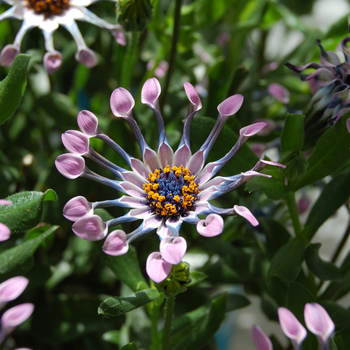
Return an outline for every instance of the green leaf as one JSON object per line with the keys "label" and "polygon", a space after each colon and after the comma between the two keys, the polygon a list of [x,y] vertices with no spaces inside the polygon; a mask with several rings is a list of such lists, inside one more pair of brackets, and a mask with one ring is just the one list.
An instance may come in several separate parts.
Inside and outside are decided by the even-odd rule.
{"label": "green leaf", "polygon": [[316,202],[312,208],[304,228],[302,234],[306,239],[311,240],[311,239],[321,225],[330,217],[347,201],[350,195],[350,171],[346,171],[348,172],[343,172],[335,176],[324,188]]}
{"label": "green leaf", "polygon": [[130,287],[134,291],[136,291],[140,282],[146,282],[142,274],[139,266],[139,262],[137,257],[135,248],[131,246],[129,247],[129,251],[125,254],[121,256],[111,256],[106,254],[102,251],[100,242],[95,244],[98,250],[102,263],[110,268],[118,279]]}
{"label": "green leaf", "polygon": [[98,314],[108,316],[120,316],[125,314],[131,311],[147,304],[152,301],[156,300],[160,297],[160,293],[155,289],[147,289],[133,294],[126,297],[111,297],[104,300],[100,305],[98,309]]}
{"label": "green leaf", "polygon": [[10,228],[12,234],[15,233],[21,233],[35,226],[40,222],[42,213],[42,203],[45,201],[57,201],[57,194],[52,190],[50,189],[45,192],[20,192],[5,198],[13,203],[11,206],[0,206],[0,221]]}
{"label": "green leaf", "polygon": [[330,262],[325,261],[320,258],[318,253],[321,246],[320,242],[315,244],[310,244],[305,252],[305,260],[309,268],[314,275],[322,280],[337,280],[341,279],[341,273],[339,268]]}
{"label": "green leaf", "polygon": [[296,183],[294,187],[294,191],[319,180],[334,173],[350,160],[350,135],[346,126],[346,119],[350,116],[347,112],[336,124],[324,133],[317,143],[313,152],[308,160],[309,166],[305,175],[298,181]]}
{"label": "green leaf", "polygon": [[25,242],[22,244],[13,248],[9,249],[4,252],[0,254],[0,274],[22,274],[27,271],[33,266],[32,257],[39,246],[45,239],[55,231],[56,231],[59,226],[53,226],[36,238]]}
{"label": "green leaf", "polygon": [[286,282],[290,282],[294,281],[297,277],[300,271],[304,258],[304,252],[308,242],[304,239],[299,237],[295,237],[277,251],[276,255],[272,259],[270,267],[268,271],[268,278],[275,276]]}
{"label": "green leaf", "polygon": [[208,303],[191,312],[185,314],[177,318],[173,322],[173,326],[171,336],[171,350],[184,350],[201,349],[206,343],[210,341],[218,329],[225,317],[226,305],[226,295],[221,295]]}
{"label": "green leaf", "polygon": [[6,78],[0,82],[0,125],[13,115],[19,104],[21,100],[24,93],[27,81],[27,68],[30,57],[30,55],[18,54],[15,59]]}
{"label": "green leaf", "polygon": [[135,342],[132,342],[122,347],[120,350],[138,350],[137,346],[133,343]]}
{"label": "green leaf", "polygon": [[226,297],[227,298],[226,307],[226,312],[232,311],[238,309],[243,308],[249,305],[250,305],[250,301],[244,296],[240,294],[233,293],[229,293]]}
{"label": "green leaf", "polygon": [[284,127],[282,131],[281,138],[281,149],[283,153],[290,151],[299,151],[302,149],[304,138],[304,121],[305,117],[303,115],[295,114],[289,114],[286,118]]}
{"label": "green leaf", "polygon": [[258,192],[256,191],[263,192],[270,199],[275,200],[279,200],[283,198],[289,191],[287,187],[280,179],[276,178],[267,178],[258,176],[251,179],[245,186],[245,190],[249,192]]}

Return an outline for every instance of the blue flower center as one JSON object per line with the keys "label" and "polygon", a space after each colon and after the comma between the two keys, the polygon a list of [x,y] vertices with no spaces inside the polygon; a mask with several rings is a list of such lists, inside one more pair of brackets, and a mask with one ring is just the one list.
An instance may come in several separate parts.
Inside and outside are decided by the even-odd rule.
{"label": "blue flower center", "polygon": [[193,210],[194,203],[198,201],[199,187],[199,183],[194,180],[194,177],[189,170],[181,165],[180,167],[173,167],[167,166],[163,169],[156,169],[154,172],[149,174],[147,183],[143,185],[147,204],[151,207],[152,211],[161,217],[167,218],[174,218],[178,216],[186,216],[187,212]]}

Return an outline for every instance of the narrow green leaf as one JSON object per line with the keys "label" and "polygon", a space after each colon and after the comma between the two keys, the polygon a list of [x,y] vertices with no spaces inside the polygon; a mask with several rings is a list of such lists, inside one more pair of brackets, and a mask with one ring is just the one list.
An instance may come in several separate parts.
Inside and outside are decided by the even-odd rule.
{"label": "narrow green leaf", "polygon": [[275,276],[286,282],[293,282],[297,277],[300,271],[304,258],[304,252],[308,242],[304,238],[296,237],[291,239],[288,243],[281,247],[273,258],[268,272],[268,278]]}
{"label": "narrow green leaf", "polygon": [[98,309],[98,315],[115,316],[120,316],[125,314],[131,311],[147,304],[152,301],[156,300],[160,297],[160,293],[155,289],[148,289],[133,294],[126,297],[111,297],[104,300],[100,305]]}
{"label": "narrow green leaf", "polygon": [[307,248],[305,252],[305,260],[309,268],[314,275],[322,280],[338,280],[342,278],[341,273],[339,268],[330,262],[322,260],[319,256],[319,249],[321,246],[320,242],[315,244],[310,244]]}
{"label": "narrow green leaf", "polygon": [[5,198],[13,203],[11,206],[0,206],[0,221],[10,228],[12,234],[23,232],[35,226],[40,222],[42,213],[42,203],[45,201],[57,201],[57,194],[52,190],[50,189],[45,192],[20,192]]}
{"label": "narrow green leaf", "polygon": [[343,172],[335,176],[325,187],[314,205],[311,210],[306,223],[302,234],[306,239],[310,240],[317,231],[319,227],[341,207],[348,199],[350,195],[350,171],[346,171],[348,172]]}
{"label": "narrow green leaf", "polygon": [[33,255],[41,243],[60,226],[53,226],[36,238],[25,242],[22,244],[13,248],[7,250],[0,254],[0,273],[3,274],[15,273],[22,274],[27,271],[31,268],[31,260]]}
{"label": "narrow green leaf", "polygon": [[250,301],[244,296],[240,294],[232,293],[228,293],[230,294],[227,294],[226,312],[232,311],[238,309],[243,308],[249,305],[250,305]]}
{"label": "narrow green leaf", "polygon": [[17,108],[21,100],[24,93],[27,81],[27,68],[30,57],[30,55],[18,54],[15,59],[6,78],[0,82],[0,125],[10,118]]}
{"label": "narrow green leaf", "polygon": [[171,335],[171,350],[186,350],[201,349],[206,343],[210,341],[218,329],[225,316],[226,306],[226,295],[222,295],[212,300],[208,303],[193,311],[185,314],[177,318],[173,321],[173,327]]}
{"label": "narrow green leaf", "polygon": [[346,126],[346,120],[350,115],[350,113],[346,113],[336,124],[324,133],[317,143],[313,152],[308,160],[309,166],[306,173],[294,186],[294,191],[334,173],[350,160],[350,135]]}
{"label": "narrow green leaf", "polygon": [[281,148],[282,152],[295,151],[299,151],[302,149],[304,138],[304,122],[305,116],[298,114],[289,114],[286,118],[283,130],[281,136]]}

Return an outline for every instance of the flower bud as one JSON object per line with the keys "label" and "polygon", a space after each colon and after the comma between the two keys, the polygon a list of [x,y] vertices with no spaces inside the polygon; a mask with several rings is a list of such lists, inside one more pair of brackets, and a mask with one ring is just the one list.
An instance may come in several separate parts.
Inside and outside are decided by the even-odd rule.
{"label": "flower bud", "polygon": [[118,9],[118,21],[123,27],[125,31],[132,32],[142,32],[151,20],[153,15],[153,8],[149,0],[119,0]]}
{"label": "flower bud", "polygon": [[172,266],[171,272],[165,280],[155,285],[159,291],[165,293],[166,297],[170,297],[186,291],[188,285],[192,280],[190,273],[190,269],[189,264],[185,262],[180,263]]}

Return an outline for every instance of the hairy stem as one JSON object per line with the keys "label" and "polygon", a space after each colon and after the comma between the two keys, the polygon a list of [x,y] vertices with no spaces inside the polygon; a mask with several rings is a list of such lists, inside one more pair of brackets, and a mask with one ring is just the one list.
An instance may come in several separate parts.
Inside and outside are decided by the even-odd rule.
{"label": "hairy stem", "polygon": [[295,233],[296,236],[300,236],[302,230],[301,229],[301,225],[299,219],[299,215],[296,203],[294,194],[293,192],[289,192],[285,197],[285,200],[288,207],[289,213],[291,218]]}

